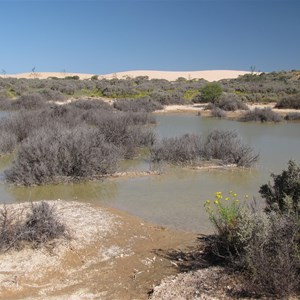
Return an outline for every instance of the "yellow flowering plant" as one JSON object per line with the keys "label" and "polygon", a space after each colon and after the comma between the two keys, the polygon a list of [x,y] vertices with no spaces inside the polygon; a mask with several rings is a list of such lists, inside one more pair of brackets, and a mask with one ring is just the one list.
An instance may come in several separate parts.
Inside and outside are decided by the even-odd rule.
{"label": "yellow flowering plant", "polygon": [[[241,215],[241,211],[243,207],[243,202],[241,203],[239,199],[237,194],[231,191],[226,196],[221,192],[216,192],[214,200],[207,200],[205,203],[205,208],[208,214],[210,219],[220,235],[229,237],[233,232],[235,228],[237,228],[238,222]],[[245,194],[244,198],[246,199],[249,197]]]}

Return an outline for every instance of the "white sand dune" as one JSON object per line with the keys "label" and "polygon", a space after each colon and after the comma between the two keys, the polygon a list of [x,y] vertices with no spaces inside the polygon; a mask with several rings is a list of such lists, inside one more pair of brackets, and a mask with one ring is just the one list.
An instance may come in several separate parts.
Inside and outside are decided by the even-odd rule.
{"label": "white sand dune", "polygon": [[136,70],[138,71],[133,71],[119,72],[117,73],[104,75],[105,78],[115,78],[113,77],[122,78],[126,78],[127,76],[132,77],[143,76],[147,76],[151,79],[165,79],[170,81],[174,81],[180,77],[187,79],[200,79],[202,78],[208,81],[217,81],[223,79],[227,79],[236,78],[241,75],[251,73],[246,71],[230,70],[216,70],[194,71],[165,71],[143,70]]}
{"label": "white sand dune", "polygon": [[[216,70],[194,71],[166,71],[144,70],[137,70],[131,71],[120,72],[102,75],[98,75],[99,79],[104,78],[110,79],[114,78],[123,79],[130,77],[133,78],[139,76],[147,76],[151,79],[165,79],[171,81],[173,81],[180,77],[188,79],[200,79],[202,78],[208,81],[217,81],[223,79],[229,79],[236,78],[241,75],[249,74],[250,72],[245,71],[233,70]],[[14,74],[0,75],[0,77],[27,78],[34,78],[45,79],[51,77],[63,78],[67,76],[79,76],[80,79],[90,79],[94,74],[73,73],[53,72],[36,72],[34,73],[24,73]]]}

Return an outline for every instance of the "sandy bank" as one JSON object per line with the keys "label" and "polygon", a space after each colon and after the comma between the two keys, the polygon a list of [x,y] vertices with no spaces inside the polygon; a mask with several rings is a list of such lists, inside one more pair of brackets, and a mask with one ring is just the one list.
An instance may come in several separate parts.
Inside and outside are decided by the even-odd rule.
{"label": "sandy bank", "polygon": [[[165,277],[177,273],[170,260],[156,253],[157,248],[166,251],[190,245],[195,241],[196,234],[171,230],[144,222],[139,219],[114,210],[78,202],[50,201],[49,204],[55,204],[57,214],[69,229],[72,240],[56,240],[56,246],[52,249],[43,248],[34,250],[27,248],[20,251],[11,251],[0,254],[0,299],[148,299],[147,293]],[[10,208],[16,210],[29,208],[30,203],[8,205]]]}
{"label": "sandy bank", "polygon": [[[156,114],[167,113],[190,113],[192,112],[201,114],[201,116],[208,116],[212,115],[210,110],[205,110],[205,108],[207,104],[189,104],[187,105],[170,105],[166,106],[161,110],[155,112]],[[256,108],[270,108],[275,112],[279,114],[284,116],[289,113],[294,112],[299,112],[299,110],[293,109],[280,109],[274,108],[276,104],[277,103],[266,103],[266,104],[259,103],[257,104],[247,104],[250,110],[252,110]],[[226,112],[228,118],[230,118],[234,119],[240,117],[244,111],[238,110],[237,111],[231,112],[232,111]]]}

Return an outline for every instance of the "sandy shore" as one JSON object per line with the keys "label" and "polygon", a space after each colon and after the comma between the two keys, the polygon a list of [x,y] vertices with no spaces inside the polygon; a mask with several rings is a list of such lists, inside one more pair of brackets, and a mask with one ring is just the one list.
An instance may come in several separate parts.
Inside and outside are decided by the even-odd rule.
{"label": "sandy shore", "polygon": [[[167,113],[192,113],[190,112],[202,114],[200,115],[202,116],[208,116],[212,115],[210,110],[205,110],[205,108],[207,104],[189,104],[187,105],[170,105],[166,106],[161,110],[155,112],[156,114]],[[252,110],[256,108],[270,108],[275,112],[279,114],[284,116],[289,113],[294,112],[299,112],[299,110],[293,109],[280,109],[274,108],[276,104],[277,103],[269,103],[265,104],[260,103],[256,104],[247,104],[250,110]],[[237,111],[231,112],[226,112],[228,118],[232,118],[233,119],[240,117],[244,111],[238,110]]]}
{"label": "sandy shore", "polygon": [[[223,79],[232,79],[242,75],[251,73],[246,71],[232,70],[215,70],[193,71],[166,71],[144,70],[137,70],[133,71],[118,72],[109,74],[97,74],[99,79],[105,78],[108,79],[116,78],[120,79],[133,78],[139,76],[147,76],[151,79],[165,79],[171,81],[173,81],[181,77],[189,80],[194,79],[204,79],[208,81],[217,81]],[[46,79],[50,77],[64,78],[67,76],[77,76],[81,79],[90,79],[94,74],[75,73],[59,72],[32,72],[30,73],[24,73],[14,74],[0,75],[0,77],[24,78],[29,79],[35,78],[42,79]]]}

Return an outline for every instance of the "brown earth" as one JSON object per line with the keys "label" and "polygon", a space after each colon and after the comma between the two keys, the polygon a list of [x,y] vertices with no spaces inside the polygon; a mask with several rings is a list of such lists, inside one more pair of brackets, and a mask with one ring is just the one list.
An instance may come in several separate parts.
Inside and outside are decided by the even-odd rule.
{"label": "brown earth", "polygon": [[[76,202],[50,201],[56,206],[56,212],[68,227],[72,238],[71,240],[56,241],[56,247],[34,249],[27,248],[20,251],[10,251],[0,255],[0,299],[147,299],[149,291],[165,277],[177,273],[176,269],[171,259],[158,253],[173,250],[179,251],[196,243],[196,234],[192,233],[177,231],[146,223],[139,219],[111,209]],[[27,208],[29,203],[8,205],[14,209]]]}

